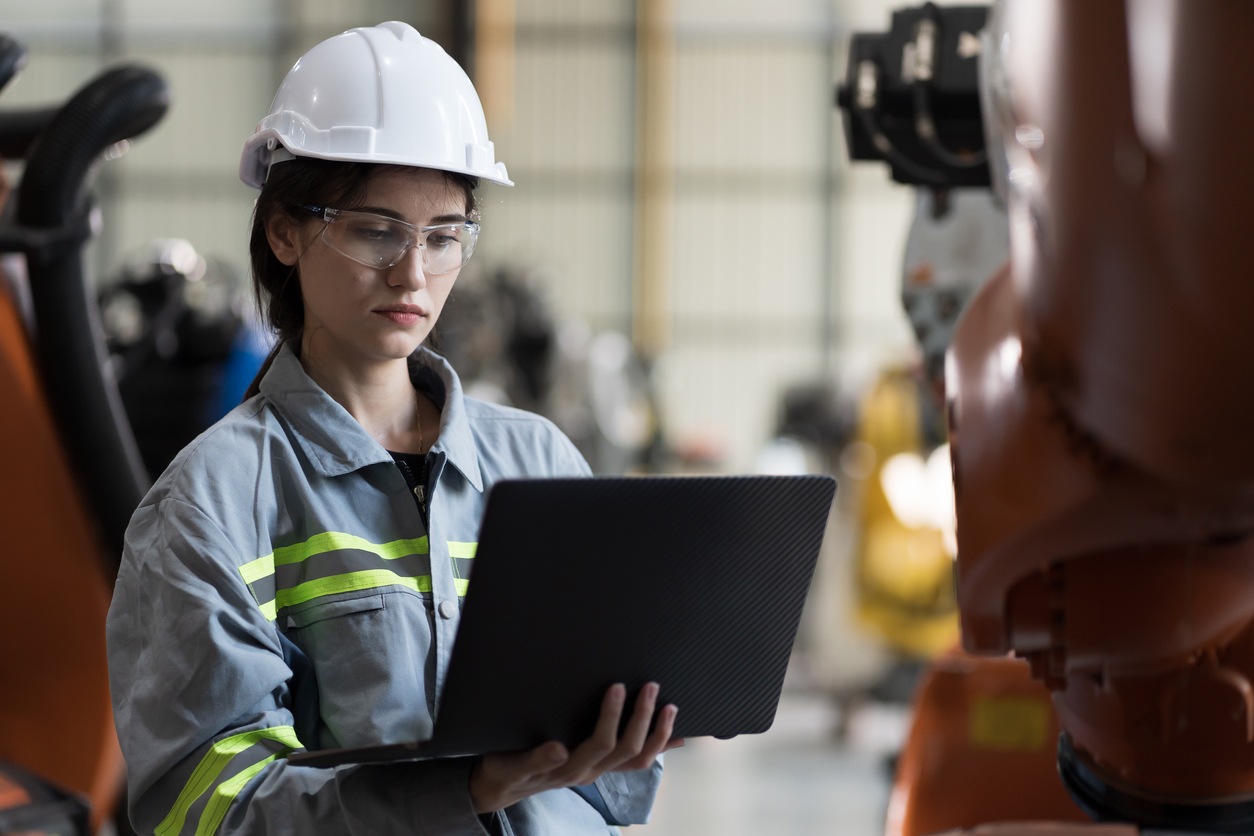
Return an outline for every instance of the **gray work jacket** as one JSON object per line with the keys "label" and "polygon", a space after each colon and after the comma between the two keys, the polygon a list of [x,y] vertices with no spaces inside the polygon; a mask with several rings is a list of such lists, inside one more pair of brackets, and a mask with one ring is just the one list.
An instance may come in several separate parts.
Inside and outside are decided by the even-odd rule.
{"label": "gray work jacket", "polygon": [[[503,478],[586,475],[589,468],[574,446],[551,422],[533,414],[465,398],[452,367],[424,348],[409,361],[413,383],[442,405],[441,432],[432,452],[428,531],[403,475],[386,450],[308,377],[291,348],[284,346],[264,378],[260,394],[235,409],[186,448],[159,479],[133,516],[108,621],[109,666],[116,724],[127,765],[131,819],[141,833],[484,834],[485,822],[473,812],[468,787],[472,758],[318,769],[287,764],[286,754],[299,750],[397,742],[428,737],[447,670],[488,487]],[[660,763],[645,771],[607,774],[591,788],[539,793],[497,814],[486,824],[504,834],[604,834],[646,819],[660,778]]]}

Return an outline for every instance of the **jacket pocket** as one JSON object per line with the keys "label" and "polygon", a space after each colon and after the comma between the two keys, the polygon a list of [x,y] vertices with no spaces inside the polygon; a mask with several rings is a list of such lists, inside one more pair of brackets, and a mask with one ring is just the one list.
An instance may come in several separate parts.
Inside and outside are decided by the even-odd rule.
{"label": "jacket pocket", "polygon": [[286,614],[288,627],[301,629],[321,621],[352,615],[368,613],[384,609],[384,595],[376,593],[332,600],[322,599],[297,608],[289,609]]}

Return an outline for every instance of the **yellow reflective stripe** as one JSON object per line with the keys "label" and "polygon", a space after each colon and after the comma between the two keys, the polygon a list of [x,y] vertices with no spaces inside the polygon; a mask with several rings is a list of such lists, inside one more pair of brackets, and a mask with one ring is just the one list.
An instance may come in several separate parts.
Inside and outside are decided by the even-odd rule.
{"label": "yellow reflective stripe", "polygon": [[477,542],[468,542],[448,541],[449,556],[453,558],[468,559],[474,558],[477,550]]}
{"label": "yellow reflective stripe", "polygon": [[217,832],[231,804],[248,781],[279,756],[273,755],[244,770],[215,789],[202,815],[195,832],[196,836],[209,836]]}
{"label": "yellow reflective stripe", "polygon": [[394,560],[413,554],[428,554],[429,548],[427,536],[397,540],[382,544],[375,544],[358,536],[340,532],[322,532],[303,542],[280,548],[271,553],[244,564],[239,570],[246,583],[252,583],[261,578],[274,573],[276,566],[290,565],[327,552],[349,549],[364,551],[374,554],[385,560]]}
{"label": "yellow reflective stripe", "polygon": [[454,581],[456,592],[459,597],[464,597],[468,589],[469,579],[456,578]]}
{"label": "yellow reflective stripe", "polygon": [[340,532],[323,532],[312,537],[304,542],[276,549],[273,554],[275,565],[280,566],[301,562],[313,556],[327,552],[350,549],[364,551],[375,554],[385,560],[392,560],[412,554],[425,554],[429,552],[427,536],[397,540],[389,543],[375,544],[358,536]]}
{"label": "yellow reflective stripe", "polygon": [[241,566],[239,570],[246,584],[250,584],[264,577],[274,574],[274,554],[269,554]]}
{"label": "yellow reflective stripe", "polygon": [[[246,584],[250,585],[263,578],[274,575],[276,567],[298,563],[320,554],[344,550],[357,550],[373,554],[384,560],[396,560],[413,554],[429,554],[429,541],[427,536],[397,540],[381,544],[372,543],[358,536],[340,532],[322,532],[301,543],[283,547],[243,565],[239,570]],[[294,589],[281,594],[273,601],[258,603],[264,617],[271,621],[276,620],[278,608],[304,602],[335,591],[352,591],[399,582],[403,585],[423,591],[430,591],[430,577],[417,578],[417,587],[410,580],[388,581],[381,583],[368,583],[364,586],[347,586],[341,589],[334,589],[335,578],[323,579],[333,583],[326,592],[308,592],[317,584],[324,581],[313,581],[295,588],[306,592],[293,597]]]}
{"label": "yellow reflective stripe", "polygon": [[385,569],[379,569],[348,573],[310,581],[279,591],[274,602],[278,609],[305,603],[319,597],[340,593],[358,591],[394,585],[400,585],[419,592],[432,592],[431,576],[405,577]]}
{"label": "yellow reflective stripe", "polygon": [[245,732],[225,738],[214,743],[202,758],[178,797],[172,810],[154,831],[156,836],[181,832],[188,811],[194,802],[209,790],[233,758],[263,740],[275,740],[293,749],[304,748],[291,726],[278,726]]}

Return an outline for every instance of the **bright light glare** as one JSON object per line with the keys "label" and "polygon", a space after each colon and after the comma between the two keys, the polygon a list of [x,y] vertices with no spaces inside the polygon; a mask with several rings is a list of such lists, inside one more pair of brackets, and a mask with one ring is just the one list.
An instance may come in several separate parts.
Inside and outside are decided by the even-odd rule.
{"label": "bright light glare", "polygon": [[880,472],[880,482],[892,512],[901,523],[912,528],[931,528],[941,531],[947,550],[952,554],[956,553],[955,514],[951,467],[948,444],[934,449],[926,461],[917,453],[899,453],[886,460]]}
{"label": "bright light glare", "polygon": [[984,364],[982,386],[985,400],[994,403],[1001,401],[1013,386],[1017,376],[1022,356],[1022,345],[1017,336],[1008,336],[995,347]]}

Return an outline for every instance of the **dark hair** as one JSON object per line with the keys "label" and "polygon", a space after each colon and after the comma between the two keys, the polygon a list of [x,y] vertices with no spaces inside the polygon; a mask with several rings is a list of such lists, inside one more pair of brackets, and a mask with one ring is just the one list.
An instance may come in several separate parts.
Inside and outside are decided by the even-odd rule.
{"label": "dark hair", "polygon": [[[254,293],[260,314],[276,335],[276,342],[244,396],[246,400],[258,392],[260,382],[284,342],[292,340],[299,344],[304,328],[304,305],[296,266],[285,265],[276,257],[269,244],[266,227],[271,218],[284,213],[294,220],[315,220],[299,206],[311,205],[350,209],[362,205],[371,178],[389,170],[413,171],[411,167],[367,163],[335,161],[302,157],[273,165],[254,206],[250,239],[250,253]],[[461,189],[465,194],[467,215],[474,217],[476,207],[477,177],[441,171],[450,187]]]}

